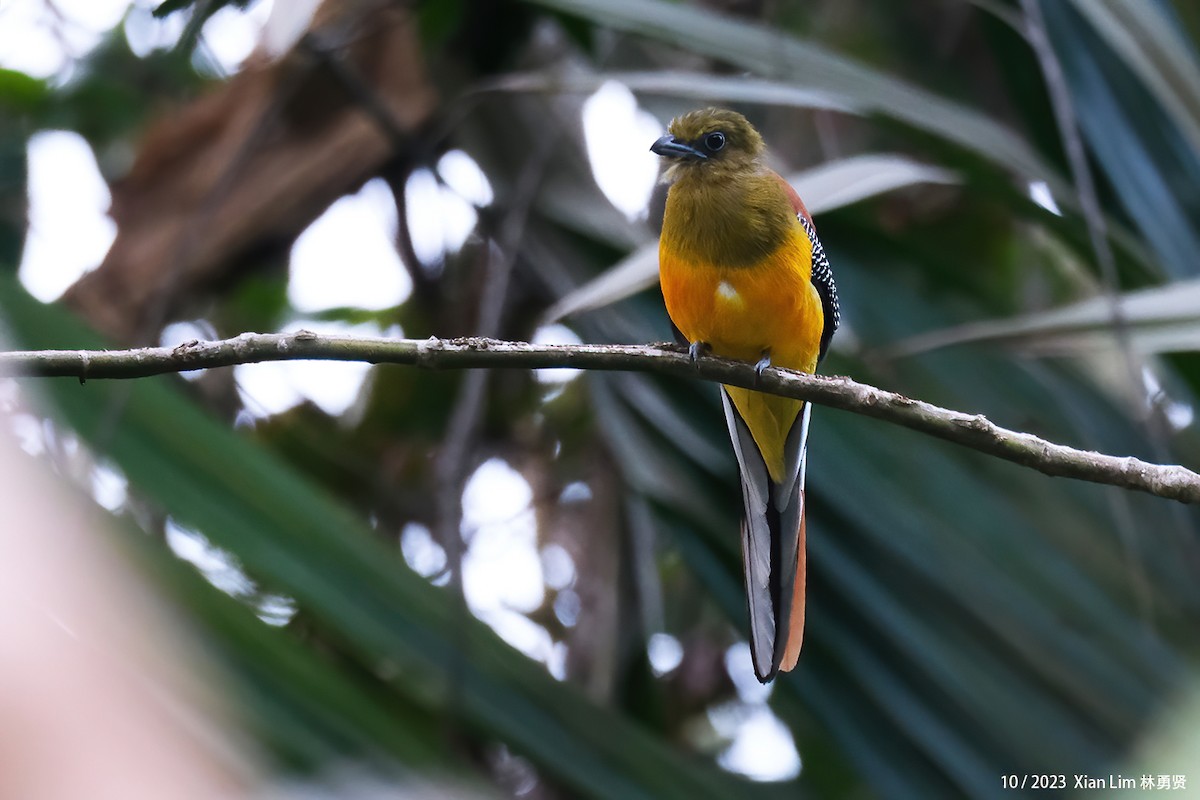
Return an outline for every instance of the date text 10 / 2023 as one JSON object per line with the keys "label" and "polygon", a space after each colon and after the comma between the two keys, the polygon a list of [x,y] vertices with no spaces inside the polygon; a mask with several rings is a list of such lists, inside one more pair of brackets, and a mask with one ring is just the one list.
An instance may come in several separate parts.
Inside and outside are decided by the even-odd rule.
{"label": "date text 10 / 2023", "polygon": [[1069,787],[1075,789],[1118,789],[1179,790],[1186,789],[1186,775],[1143,775],[1140,779],[1119,774],[1103,776],[1076,774],[1070,776],[1071,780],[1064,774],[1012,774],[1001,775],[1002,789],[1051,790],[1065,789]]}

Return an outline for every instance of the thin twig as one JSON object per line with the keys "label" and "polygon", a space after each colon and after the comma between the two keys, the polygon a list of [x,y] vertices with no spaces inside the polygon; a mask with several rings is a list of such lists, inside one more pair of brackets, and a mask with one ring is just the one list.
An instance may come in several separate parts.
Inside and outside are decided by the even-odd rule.
{"label": "thin twig", "polygon": [[[446,549],[451,583],[464,624],[459,625],[457,653],[468,654],[469,642],[465,639],[469,626],[464,623],[468,613],[463,576],[462,497],[471,456],[485,412],[489,371],[481,369],[469,372],[461,383],[434,465],[438,533],[442,546]],[[475,328],[480,338],[499,336],[509,294],[509,285],[516,262],[518,245],[523,237],[529,213],[544,175],[551,148],[548,142],[522,170],[508,209],[500,223],[498,241],[487,240],[482,253],[484,279],[479,298]],[[456,693],[464,684],[465,660],[464,656],[454,660],[450,684]],[[462,702],[457,694],[450,701],[456,705]]]}
{"label": "thin twig", "polygon": [[1051,104],[1087,228],[1091,247],[1098,266],[1116,341],[1133,388],[1143,386],[1140,366],[1132,351],[1128,321],[1120,303],[1118,274],[1114,256],[1108,240],[1107,228],[1077,122],[1070,90],[1060,62],[1049,38],[1039,0],[1022,0],[1025,21],[1024,30],[1027,39],[1041,66]]}
{"label": "thin twig", "polygon": [[1119,457],[1057,445],[1032,435],[998,427],[982,416],[945,409],[842,377],[815,376],[769,367],[757,380],[754,365],[706,356],[693,363],[687,354],[670,345],[542,345],[477,338],[412,340],[323,335],[301,331],[287,334],[247,334],[216,342],[189,342],[174,348],[148,348],[120,351],[69,350],[0,352],[0,373],[15,376],[72,377],[84,380],[135,378],[197,369],[279,360],[335,360],[414,365],[430,369],[493,368],[565,368],[650,372],[682,378],[698,378],[813,402],[890,422],[1055,476],[1068,477],[1132,489],[1187,503],[1200,503],[1200,475],[1180,466],[1154,464],[1130,457]]}
{"label": "thin twig", "polygon": [[[1119,277],[1095,183],[1087,157],[1069,85],[1060,60],[1051,41],[1039,0],[1021,0],[1025,36],[1041,67],[1049,98],[1088,232],[1092,250],[1097,263],[1115,342],[1133,394],[1130,398],[1130,409],[1145,432],[1153,456],[1159,460],[1166,459],[1168,451],[1161,429],[1152,416],[1152,406],[1139,401],[1145,395],[1142,363],[1134,354],[1129,323],[1121,304],[1119,294]],[[1109,499],[1129,565],[1133,591],[1144,619],[1150,619],[1152,596],[1136,547],[1137,532],[1132,509],[1124,495],[1110,495]],[[1180,521],[1184,529],[1190,524],[1185,520]]]}

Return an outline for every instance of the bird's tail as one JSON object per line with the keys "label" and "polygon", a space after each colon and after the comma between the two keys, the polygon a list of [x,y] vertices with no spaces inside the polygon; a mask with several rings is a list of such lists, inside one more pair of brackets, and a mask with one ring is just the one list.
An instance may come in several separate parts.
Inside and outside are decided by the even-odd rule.
{"label": "bird's tail", "polygon": [[780,670],[789,671],[796,665],[803,637],[805,577],[805,522],[804,485],[807,442],[811,405],[806,403],[791,425],[784,448],[784,469],[780,481],[772,480],[757,443],[727,392],[723,390],[722,395],[728,426],[741,473],[745,513],[742,529],[742,546],[751,635],[750,641],[756,675],[761,682],[770,681]]}

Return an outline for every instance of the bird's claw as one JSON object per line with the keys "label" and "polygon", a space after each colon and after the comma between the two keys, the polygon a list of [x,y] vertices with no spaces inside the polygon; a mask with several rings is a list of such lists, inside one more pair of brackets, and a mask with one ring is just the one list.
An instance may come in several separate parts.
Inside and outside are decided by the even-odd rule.
{"label": "bird's claw", "polygon": [[762,352],[761,358],[754,364],[755,378],[756,385],[761,380],[763,372],[768,368],[772,366],[769,349]]}
{"label": "bird's claw", "polygon": [[696,341],[691,343],[688,350],[689,356],[692,362],[696,363],[702,356],[707,355],[710,350],[710,345],[702,341]]}

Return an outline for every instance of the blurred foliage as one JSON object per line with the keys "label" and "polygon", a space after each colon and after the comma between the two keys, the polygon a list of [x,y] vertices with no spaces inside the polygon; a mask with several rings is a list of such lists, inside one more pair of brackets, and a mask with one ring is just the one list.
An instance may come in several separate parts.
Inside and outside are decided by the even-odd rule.
{"label": "blurred foliage", "polygon": [[[706,713],[738,698],[721,659],[745,628],[737,531],[738,488],[714,389],[636,375],[589,374],[557,389],[522,373],[493,373],[455,473],[460,478],[491,457],[503,457],[531,483],[542,543],[559,543],[575,558],[581,617],[572,627],[554,616],[555,589],[532,617],[568,647],[564,684],[467,615],[452,588],[430,586],[397,556],[397,535],[409,522],[444,529],[440,464],[465,376],[376,367],[354,409],[338,420],[310,405],[231,431],[241,401],[228,377],[111,384],[44,381],[60,419],[127,476],[149,516],[123,512],[131,525],[169,516],[232,555],[262,591],[232,600],[184,568],[155,537],[133,537],[138,551],[226,668],[246,725],[287,767],[314,771],[341,758],[393,759],[419,770],[472,770],[510,790],[496,748],[526,758],[540,797],[758,797],[762,796],[1005,797],[1001,774],[1186,772],[1195,762],[1170,764],[1138,747],[1165,709],[1196,680],[1200,589],[1196,510],[1112,489],[1057,480],[871,420],[819,409],[811,438],[808,633],[799,669],[777,680],[769,704],[791,731],[804,766],[796,785],[755,784],[722,772],[711,758],[723,745]],[[1078,447],[1200,466],[1194,411],[1200,376],[1194,336],[1153,337],[1158,299],[1129,321],[1139,347],[1124,353],[1111,335],[1074,342],[1039,314],[1072,302],[1154,288],[1162,302],[1200,272],[1200,115],[1195,7],[1158,0],[1041,4],[1092,169],[1120,285],[1106,286],[1063,152],[1041,67],[1024,38],[1018,2],[669,3],[658,0],[415,3],[442,108],[395,162],[380,166],[403,211],[405,179],[457,147],[481,164],[497,196],[462,249],[428,265],[407,258],[415,292],[396,310],[329,309],[326,319],[400,324],[408,337],[460,335],[477,331],[496,242],[512,248],[513,276],[500,302],[501,337],[529,339],[546,309],[654,238],[653,225],[618,213],[592,181],[579,121],[583,100],[607,79],[637,73],[638,101],[661,120],[707,101],[737,106],[753,118],[784,168],[793,170],[867,152],[896,153],[956,173],[958,185],[914,185],[817,216],[838,281],[846,323],[824,368]],[[110,177],[146,122],[200,89],[184,52],[135,59],[117,32],[62,86],[0,71],[0,264],[15,265],[24,228],[24,140],[37,129],[69,126],[88,137]],[[257,270],[193,303],[221,335],[276,327],[289,318],[284,275]],[[653,289],[565,320],[584,341],[668,340],[661,299]],[[0,295],[8,328],[28,348],[97,344],[60,309],[37,305],[5,276]],[[896,357],[896,343],[1000,317],[1007,335],[961,337],[961,345]],[[662,630],[683,642],[683,664],[663,677],[651,671],[645,642]],[[292,598],[298,612],[282,631],[256,618],[256,601],[268,590]],[[158,11],[209,15],[220,3],[169,2]],[[515,74],[549,78],[542,90],[504,88]],[[1037,182],[1047,186],[1061,214],[1029,199]],[[578,482],[591,492],[581,511],[565,499]],[[1047,336],[1058,336],[1054,358],[1031,355]],[[1104,309],[1085,319],[1088,333],[1106,332]],[[1200,311],[1168,319],[1192,332]]]}

